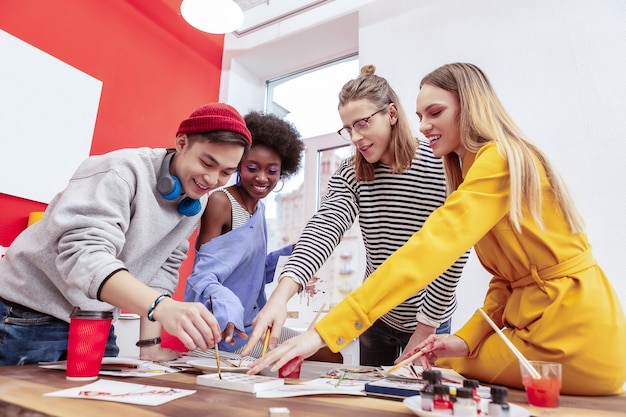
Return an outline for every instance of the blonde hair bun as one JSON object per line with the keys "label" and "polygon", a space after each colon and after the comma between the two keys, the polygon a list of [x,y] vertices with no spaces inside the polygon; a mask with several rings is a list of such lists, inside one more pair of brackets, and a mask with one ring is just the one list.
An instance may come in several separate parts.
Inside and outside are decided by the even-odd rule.
{"label": "blonde hair bun", "polygon": [[370,64],[362,67],[360,71],[360,76],[368,75],[372,75],[375,73],[376,69],[376,68],[374,65]]}

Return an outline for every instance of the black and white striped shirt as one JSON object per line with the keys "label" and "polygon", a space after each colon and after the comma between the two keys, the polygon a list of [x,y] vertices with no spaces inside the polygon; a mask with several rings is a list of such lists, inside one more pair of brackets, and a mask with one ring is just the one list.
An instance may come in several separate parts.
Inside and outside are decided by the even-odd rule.
{"label": "black and white striped shirt", "polygon": [[[441,159],[434,156],[430,147],[425,143],[420,143],[410,169],[400,174],[390,174],[388,166],[377,164],[374,181],[356,182],[355,168],[348,157],[329,180],[327,194],[323,199],[319,210],[308,222],[296,244],[295,250],[284,267],[281,278],[289,276],[303,287],[330,256],[358,215],[366,253],[366,278],[416,232],[420,229],[430,213],[443,204],[446,197],[445,178]],[[467,252],[454,264],[431,284],[408,299],[381,318],[387,324],[400,331],[414,332],[417,321],[435,327],[450,318],[456,308],[455,290],[468,256]]]}

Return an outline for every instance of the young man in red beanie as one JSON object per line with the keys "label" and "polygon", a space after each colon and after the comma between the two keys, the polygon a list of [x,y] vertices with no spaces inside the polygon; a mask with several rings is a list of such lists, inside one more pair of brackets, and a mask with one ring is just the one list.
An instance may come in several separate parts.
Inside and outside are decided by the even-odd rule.
{"label": "young man in red beanie", "polygon": [[[240,114],[233,107],[220,103],[212,103],[201,107],[180,123],[173,149],[124,149],[89,158],[83,162],[70,180],[68,186],[51,201],[43,218],[20,234],[0,261],[0,313],[4,319],[0,323],[0,365],[17,365],[66,359],[70,313],[75,306],[83,310],[114,311],[116,317],[122,309],[142,316],[139,345],[141,359],[166,360],[175,359],[179,353],[159,347],[162,327],[182,341],[188,349],[208,349],[221,339],[219,324],[203,304],[174,301],[171,297],[178,283],[178,270],[188,251],[188,238],[196,227],[206,203],[208,191],[225,184],[238,165],[243,154],[251,145],[251,136]],[[117,356],[118,351],[112,326],[104,356]]]}

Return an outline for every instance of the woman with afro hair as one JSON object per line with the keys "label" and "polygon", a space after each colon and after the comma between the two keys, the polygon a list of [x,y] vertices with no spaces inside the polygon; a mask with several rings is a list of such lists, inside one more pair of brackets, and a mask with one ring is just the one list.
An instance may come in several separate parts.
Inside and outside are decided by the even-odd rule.
{"label": "woman with afro hair", "polygon": [[[243,117],[252,136],[252,147],[244,154],[239,166],[235,184],[215,191],[210,196],[201,220],[201,224],[195,247],[196,251],[193,270],[187,281],[184,297],[186,301],[199,301],[212,309],[223,333],[219,348],[228,352],[238,352],[242,350],[248,336],[252,331],[252,321],[266,302],[265,285],[273,280],[278,257],[291,254],[292,244],[268,254],[267,249],[268,236],[263,199],[282,181],[298,172],[301,167],[304,146],[299,133],[293,125],[274,115],[252,112]],[[297,335],[294,330],[285,329],[284,339]],[[252,352],[251,356],[260,356],[260,347]]]}

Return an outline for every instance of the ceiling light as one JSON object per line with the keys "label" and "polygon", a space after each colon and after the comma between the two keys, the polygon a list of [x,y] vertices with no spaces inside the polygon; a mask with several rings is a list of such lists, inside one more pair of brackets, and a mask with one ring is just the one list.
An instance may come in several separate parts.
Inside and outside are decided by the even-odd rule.
{"label": "ceiling light", "polygon": [[192,26],[199,30],[210,33],[217,34],[223,34],[232,32],[241,27],[244,18],[242,9],[232,0],[183,0],[180,7],[181,14],[186,21]]}

